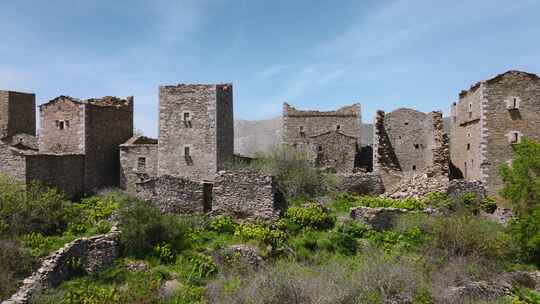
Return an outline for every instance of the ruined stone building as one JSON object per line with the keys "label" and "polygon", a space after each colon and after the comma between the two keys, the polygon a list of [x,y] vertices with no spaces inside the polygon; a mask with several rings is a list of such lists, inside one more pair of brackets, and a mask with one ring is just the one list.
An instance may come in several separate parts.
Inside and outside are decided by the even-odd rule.
{"label": "ruined stone building", "polygon": [[384,181],[387,189],[401,180],[404,176],[421,172],[426,172],[431,175],[447,175],[449,166],[448,138],[444,131],[442,112],[423,113],[412,109],[402,108],[386,114],[382,111],[378,111],[375,119],[374,126],[373,163],[374,172],[380,174]]}
{"label": "ruined stone building", "polygon": [[121,169],[121,186],[141,198],[151,201],[163,212],[228,214],[238,219],[276,219],[280,208],[275,202],[280,198],[273,177],[247,170],[239,171],[225,171],[227,163],[233,161],[234,143],[233,100],[233,88],[231,84],[206,85],[200,84],[183,84],[172,86],[161,86],[159,94],[159,140],[142,137],[134,137],[120,146]]}
{"label": "ruined stone building", "polygon": [[359,153],[359,147],[361,127],[361,114],[360,105],[356,104],[341,108],[335,111],[304,111],[298,110],[286,103],[283,104],[283,116],[282,139],[283,143],[291,146],[304,148],[311,152],[315,162],[318,166],[334,170],[342,173],[353,172],[357,163],[357,157]]}
{"label": "ruined stone building", "polygon": [[536,75],[519,71],[509,71],[488,80],[478,82],[469,89],[460,93],[458,102],[454,103],[451,110],[451,157],[452,163],[466,180],[481,180],[486,186],[489,195],[496,195],[503,185],[502,181],[499,175],[499,170],[502,164],[511,163],[514,152],[514,145],[520,142],[525,137],[540,142],[540,78]]}
{"label": "ruined stone building", "polygon": [[79,100],[69,97],[62,96],[40,106],[40,121],[41,125],[39,138],[35,138],[35,95],[2,91],[0,95],[2,130],[4,136],[0,145],[0,172],[26,183],[36,180],[58,188],[71,196],[76,196],[102,188],[117,185],[119,168],[118,145],[133,135],[133,98],[123,100],[112,97],[106,97],[102,99]]}

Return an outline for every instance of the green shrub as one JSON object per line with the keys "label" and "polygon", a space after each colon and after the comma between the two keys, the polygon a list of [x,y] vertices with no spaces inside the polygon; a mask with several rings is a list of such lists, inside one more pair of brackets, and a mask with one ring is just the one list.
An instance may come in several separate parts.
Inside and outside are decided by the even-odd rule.
{"label": "green shrub", "polygon": [[255,161],[250,164],[251,167],[275,176],[279,187],[287,197],[302,196],[312,197],[326,192],[335,190],[339,181],[335,175],[323,173],[313,166],[309,152],[304,150],[286,146],[280,146],[268,153],[261,155],[257,155]]}
{"label": "green shrub", "polygon": [[175,257],[172,250],[171,245],[166,243],[161,243],[163,244],[158,244],[154,246],[153,250],[154,254],[161,262],[165,263],[169,263],[174,261]]}
{"label": "green shrub", "polygon": [[323,207],[314,203],[310,203],[304,206],[294,207],[290,207],[286,212],[285,216],[287,220],[297,225],[301,228],[326,229],[330,228],[334,225],[335,220]]}
{"label": "green shrub", "polygon": [[264,244],[271,245],[274,247],[278,247],[284,243],[286,238],[285,233],[279,230],[273,229],[266,225],[260,224],[242,224],[237,226],[234,235],[244,240],[256,240]]}
{"label": "green shrub", "polygon": [[189,281],[194,282],[198,282],[202,279],[207,278],[217,273],[218,269],[211,256],[209,256],[202,254],[196,254],[189,257],[189,261],[192,266],[188,279]]}
{"label": "green shrub", "polygon": [[474,256],[492,260],[497,260],[501,261],[512,256],[514,252],[515,247],[510,237],[502,226],[489,220],[479,218],[465,214],[450,217],[438,218],[427,223],[428,226],[426,231],[431,237],[431,246],[445,252],[449,257]]}
{"label": "green shrub", "polygon": [[538,205],[527,214],[521,214],[521,216],[511,222],[510,227],[513,237],[519,245],[526,260],[540,264],[540,205]]}
{"label": "green shrub", "polygon": [[25,188],[23,184],[16,182],[4,177],[0,177],[0,220],[3,233],[11,235],[21,235],[33,232],[49,235],[60,232],[67,226],[67,218],[71,213],[70,209],[71,207],[64,195],[53,188],[48,188],[38,183],[32,183]]}
{"label": "green shrub", "polygon": [[452,200],[445,193],[439,192],[430,192],[425,196],[423,200],[426,205],[431,205],[433,208],[438,209],[452,209],[454,208],[454,204]]}
{"label": "green shrub", "polygon": [[524,257],[533,262],[538,264],[540,260],[540,144],[524,139],[521,143],[515,146],[515,156],[513,160],[511,166],[505,165],[501,168],[501,175],[505,184],[500,193],[505,198],[511,201],[513,205],[513,209],[517,217],[511,224],[511,230],[514,238],[520,246]]}
{"label": "green shrub", "polygon": [[236,224],[234,223],[230,217],[226,216],[220,216],[213,218],[210,223],[210,226],[211,230],[221,233],[227,233],[232,234],[234,233]]}
{"label": "green shrub", "polygon": [[404,209],[411,210],[421,210],[425,209],[426,205],[424,201],[412,198],[408,198],[400,200],[396,199],[387,198],[370,196],[358,196],[351,194],[343,193],[345,194],[340,194],[331,206],[339,211],[348,211],[352,207],[362,206],[375,208],[379,207]]}
{"label": "green shrub", "polygon": [[483,211],[491,214],[495,212],[497,208],[497,205],[495,199],[490,197],[487,197],[483,200],[482,201],[480,207]]}
{"label": "green shrub", "polygon": [[14,240],[0,239],[0,299],[6,299],[17,290],[22,279],[31,274],[32,270],[38,265],[38,259],[32,256],[31,252],[23,247],[18,241]]}
{"label": "green shrub", "polygon": [[118,218],[122,232],[121,237],[121,243],[124,254],[139,256],[143,256],[152,253],[155,245],[165,243],[169,243],[173,252],[178,252],[190,246],[188,234],[191,228],[189,224],[180,218],[171,215],[161,214],[159,210],[149,203],[140,201],[126,203],[119,209]]}

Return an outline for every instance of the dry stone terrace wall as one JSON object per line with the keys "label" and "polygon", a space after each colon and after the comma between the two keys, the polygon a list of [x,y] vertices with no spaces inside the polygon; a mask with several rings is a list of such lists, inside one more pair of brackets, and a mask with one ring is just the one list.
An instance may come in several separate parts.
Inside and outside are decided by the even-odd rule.
{"label": "dry stone terrace wall", "polygon": [[[111,264],[118,255],[119,251],[119,238],[120,232],[114,225],[109,233],[92,237],[79,239],[67,244],[62,248],[44,259],[40,268],[29,277],[24,280],[23,284],[15,294],[7,300],[2,302],[2,304],[22,304],[31,303],[32,296],[39,294],[44,289],[54,287],[77,272],[83,270],[88,273],[93,273],[98,271]],[[76,265],[80,265],[81,269],[77,269]]]}
{"label": "dry stone terrace wall", "polygon": [[234,145],[234,136],[232,94],[232,84],[214,85],[189,85],[182,84],[175,86],[160,86],[158,165],[158,176],[164,175],[181,176],[197,180],[211,180],[219,170],[223,168],[227,160],[232,160]]}
{"label": "dry stone terrace wall", "polygon": [[209,210],[209,206],[211,198],[211,190],[204,183],[192,181],[186,178],[169,176],[165,175],[152,179],[137,183],[136,188],[137,196],[142,199],[150,201],[163,212],[168,213],[202,213]]}
{"label": "dry stone terrace wall", "polygon": [[282,139],[284,143],[292,145],[305,142],[308,137],[318,135],[329,131],[338,130],[350,136],[355,137],[359,142],[361,121],[360,105],[356,104],[339,109],[335,111],[302,111],[298,110],[286,103],[283,104],[283,130]]}
{"label": "dry stone terrace wall", "polygon": [[281,211],[285,208],[285,202],[282,195],[278,190],[275,182],[272,176],[262,174],[254,171],[246,170],[240,171],[223,171],[218,173],[213,186],[212,193],[213,198],[211,212],[214,215],[225,214],[230,216],[235,219],[251,221],[262,220],[270,221],[277,220]]}

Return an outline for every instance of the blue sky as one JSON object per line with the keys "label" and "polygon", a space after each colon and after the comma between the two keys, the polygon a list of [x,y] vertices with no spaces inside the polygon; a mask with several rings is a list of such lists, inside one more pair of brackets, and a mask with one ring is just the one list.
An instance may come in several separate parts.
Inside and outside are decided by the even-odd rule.
{"label": "blue sky", "polygon": [[331,109],[357,102],[362,104],[364,121],[371,122],[375,111],[380,108],[390,111],[399,107],[412,107],[424,111],[440,109],[448,113],[449,104],[456,100],[459,92],[474,83],[510,69],[519,69],[540,74],[540,0],[470,0],[438,1],[432,0],[280,1],[233,0],[163,1],[105,1],[17,0],[0,3],[0,89],[34,92],[40,104],[60,95],[68,95],[81,98],[110,95],[135,96],[135,125],[149,135],[156,136],[158,92],[159,84],[232,82],[234,86],[235,117],[252,120],[275,117],[280,114],[284,100],[299,108]]}

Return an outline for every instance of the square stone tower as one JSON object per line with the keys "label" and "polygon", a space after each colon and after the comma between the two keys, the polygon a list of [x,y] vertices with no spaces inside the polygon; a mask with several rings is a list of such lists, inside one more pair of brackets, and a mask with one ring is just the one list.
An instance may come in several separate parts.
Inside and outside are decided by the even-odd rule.
{"label": "square stone tower", "polygon": [[36,130],[35,101],[35,94],[15,92],[11,91],[0,91],[0,139],[18,134],[22,134],[35,135]]}
{"label": "square stone tower", "polygon": [[97,99],[81,100],[67,96],[60,96],[40,106],[40,121],[41,125],[39,141],[39,153],[65,155],[71,155],[75,154],[84,155],[85,166],[84,171],[84,187],[87,193],[105,187],[116,186],[119,182],[120,163],[119,156],[119,146],[133,136],[133,97],[128,97],[124,99],[109,96]]}
{"label": "square stone tower", "polygon": [[500,167],[505,163],[510,164],[514,155],[515,146],[524,138],[540,142],[540,79],[537,75],[520,71],[508,71],[493,78],[476,83],[468,90],[460,92],[459,101],[452,105],[451,124],[451,159],[457,175],[469,180],[479,180],[486,184],[488,195],[496,195],[504,185],[499,173]]}
{"label": "square stone tower", "polygon": [[225,164],[232,159],[234,151],[233,91],[232,84],[195,84],[191,85],[185,84],[181,84],[174,86],[161,86],[159,93],[159,128],[158,151],[158,176],[168,175],[185,177],[194,180],[213,180],[217,172],[224,169]]}

